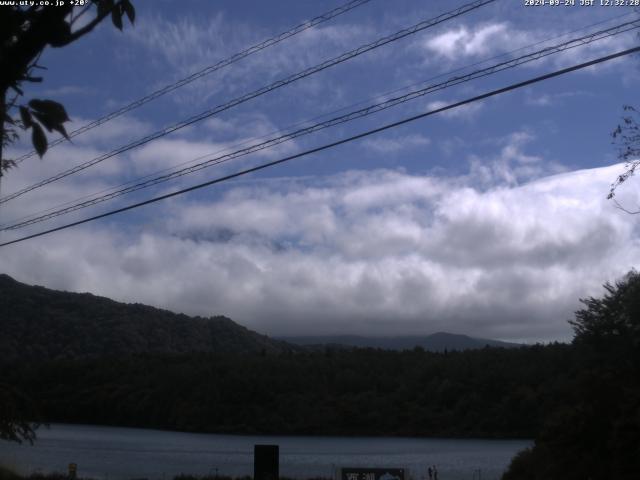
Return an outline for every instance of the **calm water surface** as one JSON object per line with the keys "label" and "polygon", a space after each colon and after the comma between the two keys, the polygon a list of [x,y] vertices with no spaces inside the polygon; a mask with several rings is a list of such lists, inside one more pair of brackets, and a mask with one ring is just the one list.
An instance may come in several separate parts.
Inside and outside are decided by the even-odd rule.
{"label": "calm water surface", "polygon": [[35,446],[13,444],[0,440],[0,463],[13,467],[22,473],[59,471],[65,473],[70,462],[78,463],[78,476],[113,480],[141,478],[170,480],[175,474],[186,473],[198,475],[215,474],[238,476],[253,474],[253,445],[258,444],[276,444],[280,446],[280,473],[284,476],[303,478],[314,476],[334,477],[340,467],[359,466],[399,467],[408,469],[415,480],[425,478],[427,465],[436,464],[439,471],[439,480],[479,479],[479,472],[482,480],[498,479],[516,453],[532,444],[528,441],[514,440],[466,440],[356,437],[308,437],[196,434],[140,429],[79,425],[53,424],[50,429],[40,428]]}

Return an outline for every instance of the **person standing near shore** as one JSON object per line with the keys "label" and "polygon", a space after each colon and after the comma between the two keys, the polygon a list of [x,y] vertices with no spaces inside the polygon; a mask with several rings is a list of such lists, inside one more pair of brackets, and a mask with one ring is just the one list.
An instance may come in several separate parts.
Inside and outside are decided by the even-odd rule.
{"label": "person standing near shore", "polygon": [[435,465],[434,464],[432,468],[433,472],[433,480],[438,480],[438,471]]}
{"label": "person standing near shore", "polygon": [[433,472],[431,466],[429,466],[427,471],[428,475],[428,479],[431,480],[433,480]]}

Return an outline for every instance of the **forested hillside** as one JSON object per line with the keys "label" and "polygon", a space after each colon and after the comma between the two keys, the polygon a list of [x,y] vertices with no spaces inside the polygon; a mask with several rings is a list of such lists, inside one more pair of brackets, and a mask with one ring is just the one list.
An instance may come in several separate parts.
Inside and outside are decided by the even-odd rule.
{"label": "forested hillside", "polygon": [[0,350],[4,363],[43,361],[53,359],[73,359],[155,352],[163,353],[210,352],[226,353],[257,352],[283,352],[294,347],[248,330],[225,317],[219,316],[209,318],[193,317],[139,304],[125,304],[87,293],[83,294],[55,291],[41,287],[22,284],[5,275],[0,275]]}

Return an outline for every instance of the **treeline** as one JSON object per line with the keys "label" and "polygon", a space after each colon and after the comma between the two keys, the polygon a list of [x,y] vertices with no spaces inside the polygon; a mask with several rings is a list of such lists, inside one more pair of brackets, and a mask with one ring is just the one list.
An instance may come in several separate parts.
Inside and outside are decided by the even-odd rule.
{"label": "treeline", "polygon": [[580,368],[574,347],[556,344],[515,349],[490,348],[462,352],[432,353],[419,349],[401,352],[366,349],[283,354],[226,355],[201,353],[174,355],[145,354],[119,358],[51,362],[6,368],[5,380],[39,402],[43,420],[47,421],[147,427],[203,432],[357,435],[451,436],[460,437],[534,437],[542,419],[570,396],[566,386]]}

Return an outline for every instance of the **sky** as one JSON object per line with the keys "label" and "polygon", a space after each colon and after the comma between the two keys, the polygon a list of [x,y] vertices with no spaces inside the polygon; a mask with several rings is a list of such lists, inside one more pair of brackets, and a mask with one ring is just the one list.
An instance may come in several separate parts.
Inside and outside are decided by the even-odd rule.
{"label": "sky", "polygon": [[[0,271],[22,282],[151,305],[191,315],[224,315],[249,328],[268,335],[356,334],[373,336],[426,334],[442,331],[512,341],[535,342],[568,341],[573,335],[568,321],[581,306],[579,299],[604,294],[603,283],[616,281],[640,263],[640,217],[622,212],[607,196],[611,184],[624,169],[610,133],[621,121],[623,105],[639,105],[640,56],[628,56],[433,115],[282,164],[120,214],[0,248]],[[499,0],[252,99],[0,205],[0,224],[11,225],[17,220],[145,177],[218,156],[412,91],[639,18],[631,7],[593,5],[525,6],[524,1]],[[48,48],[42,56],[44,83],[25,85],[25,98],[50,98],[64,104],[72,120],[66,127],[70,131],[336,7],[347,0],[135,1],[136,21],[119,32],[107,21],[76,43],[61,49]],[[30,157],[2,178],[2,197],[150,134],[364,45],[459,7],[465,1],[371,0],[352,10],[214,72],[49,150],[42,160]],[[638,45],[637,29],[419,97],[395,107],[241,157],[103,203],[21,229],[0,232],[3,243],[314,148],[474,96]],[[617,191],[620,204],[632,210],[640,204],[639,184],[633,178]],[[8,150],[9,159],[30,151],[28,133]]]}

